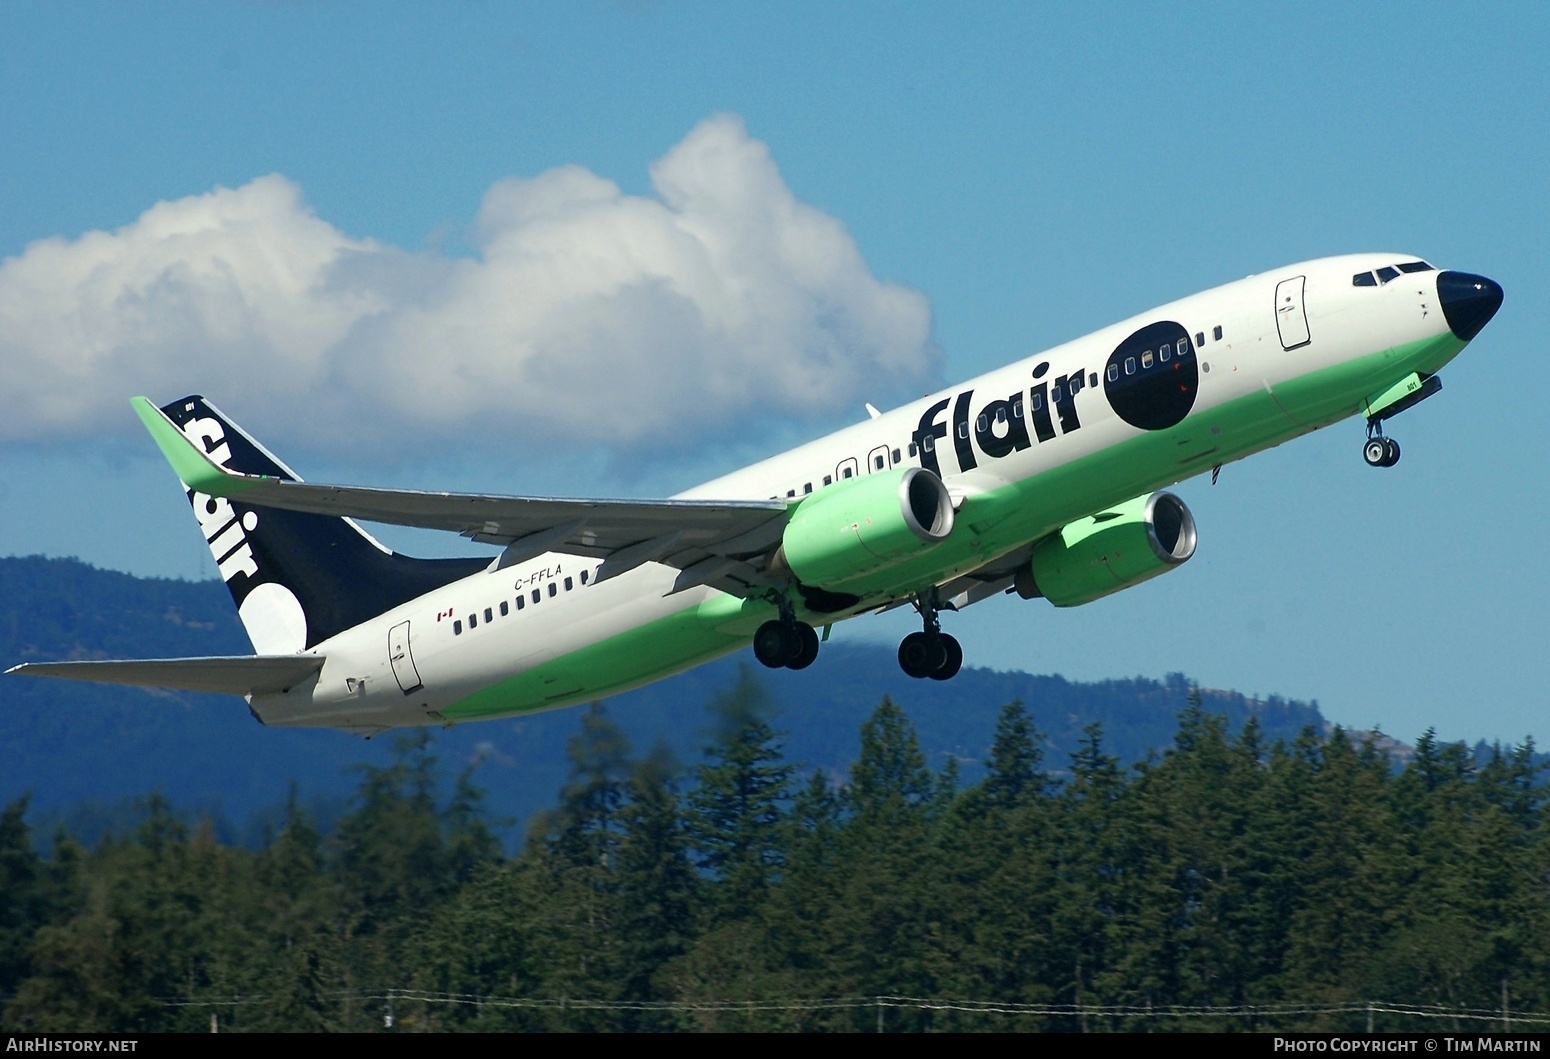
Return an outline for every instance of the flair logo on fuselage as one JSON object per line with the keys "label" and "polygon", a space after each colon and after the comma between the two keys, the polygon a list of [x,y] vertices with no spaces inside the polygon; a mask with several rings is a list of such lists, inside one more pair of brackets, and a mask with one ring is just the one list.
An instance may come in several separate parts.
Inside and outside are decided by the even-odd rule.
{"label": "flair logo on fuselage", "polygon": [[[935,402],[923,413],[912,439],[924,468],[941,475],[937,443],[950,437],[960,473],[978,467],[979,455],[995,460],[1082,429],[1075,398],[1082,390],[1100,385],[1099,375],[1081,367],[1049,380],[1050,362],[1042,361],[1031,370],[1035,383],[1028,389],[985,404],[971,422],[973,389]],[[1192,410],[1200,387],[1196,348],[1187,330],[1176,321],[1157,321],[1132,333],[1114,349],[1103,366],[1102,387],[1108,405],[1122,421],[1144,431],[1166,430],[1180,423]],[[951,405],[951,423],[941,419]]]}
{"label": "flair logo on fuselage", "polygon": [[[1075,398],[1086,386],[1089,378],[1084,367],[1048,381],[1049,362],[1040,362],[1031,372],[1036,382],[1029,389],[987,402],[971,423],[972,389],[936,402],[923,413],[912,439],[924,468],[941,475],[936,441],[951,437],[959,471],[967,471],[979,466],[976,451],[993,460],[1032,447],[1029,431],[1030,421],[1036,441],[1041,444],[1057,438],[1056,421],[1061,435],[1082,429]],[[939,420],[950,404],[952,408],[951,424]]]}
{"label": "flair logo on fuselage", "polygon": [[[223,581],[229,583],[239,574],[255,579],[260,572],[246,535],[257,529],[258,513],[250,509],[239,518],[229,500],[188,490],[196,518],[220,570]],[[182,427],[184,434],[205,452],[213,462],[224,468],[232,458],[222,424],[214,418],[196,418]]]}

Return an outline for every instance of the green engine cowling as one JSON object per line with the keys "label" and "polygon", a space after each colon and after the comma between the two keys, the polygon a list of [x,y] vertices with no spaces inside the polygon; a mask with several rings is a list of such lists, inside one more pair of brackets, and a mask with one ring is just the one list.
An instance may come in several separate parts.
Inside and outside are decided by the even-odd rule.
{"label": "green engine cowling", "polygon": [[1019,572],[1015,588],[1025,599],[1042,595],[1057,607],[1075,607],[1145,581],[1184,563],[1194,554],[1197,538],[1195,521],[1185,504],[1171,493],[1157,491],[1070,524],[1035,546],[1029,565]]}
{"label": "green engine cowling", "polygon": [[788,522],[773,566],[787,568],[805,585],[837,591],[863,577],[908,560],[946,539],[954,526],[954,509],[943,480],[929,470],[914,467],[843,480],[802,500]]}

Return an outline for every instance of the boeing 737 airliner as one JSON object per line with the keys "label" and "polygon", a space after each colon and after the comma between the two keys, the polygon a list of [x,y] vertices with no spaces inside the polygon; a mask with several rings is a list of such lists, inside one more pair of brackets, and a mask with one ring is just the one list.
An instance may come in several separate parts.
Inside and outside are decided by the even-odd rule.
{"label": "boeing 737 airliner", "polygon": [[[763,665],[804,669],[818,656],[821,628],[860,614],[911,604],[923,626],[900,643],[899,663],[911,677],[950,679],[963,661],[959,642],[941,630],[941,615],[1004,591],[1074,607],[1151,578],[1188,561],[1197,546],[1194,517],[1167,486],[1355,415],[1366,420],[1365,461],[1392,467],[1400,452],[1382,424],[1441,389],[1439,373],[1492,318],[1504,298],[1498,283],[1401,254],[1363,254],[1310,261],[1241,280],[1177,301],[907,405],[858,424],[661,502],[430,493],[307,484],[202,397],[132,404],[188,490],[194,512],[258,654],[244,657],[26,663],[9,672],[240,694],[263,724],[336,727],[368,735],[395,726],[451,723],[561,706],[636,687],[751,644]],[[377,544],[354,519],[452,531],[503,548],[494,559],[408,559]]]}

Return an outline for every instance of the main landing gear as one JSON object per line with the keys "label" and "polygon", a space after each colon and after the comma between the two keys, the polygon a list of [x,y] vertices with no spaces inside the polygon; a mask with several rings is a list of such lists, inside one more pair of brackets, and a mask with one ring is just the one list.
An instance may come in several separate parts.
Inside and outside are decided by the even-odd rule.
{"label": "main landing gear", "polygon": [[917,596],[916,606],[922,617],[924,627],[923,631],[907,635],[901,642],[898,653],[899,664],[906,675],[915,678],[949,679],[959,673],[963,660],[962,647],[954,637],[941,632],[936,593],[934,589]]}
{"label": "main landing gear", "polygon": [[781,613],[780,618],[763,623],[755,632],[753,643],[754,653],[759,662],[769,668],[805,669],[816,660],[820,647],[819,636],[812,626],[796,619],[790,600],[782,594],[773,598]]}
{"label": "main landing gear", "polygon": [[1368,436],[1363,449],[1364,460],[1371,467],[1392,467],[1399,461],[1401,453],[1400,447],[1394,439],[1383,436],[1381,420],[1371,418],[1368,422]]}

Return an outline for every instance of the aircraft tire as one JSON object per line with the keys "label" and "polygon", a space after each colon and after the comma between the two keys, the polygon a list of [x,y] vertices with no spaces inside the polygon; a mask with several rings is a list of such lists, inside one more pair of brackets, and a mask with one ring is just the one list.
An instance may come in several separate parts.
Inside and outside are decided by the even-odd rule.
{"label": "aircraft tire", "polygon": [[901,642],[898,654],[900,668],[910,677],[920,679],[930,676],[946,662],[946,652],[940,635],[932,635],[923,631],[907,635]]}
{"label": "aircraft tire", "polygon": [[1400,458],[1401,452],[1399,444],[1393,438],[1384,438],[1386,452],[1384,461],[1381,465],[1385,467],[1391,467],[1397,464]]}
{"label": "aircraft tire", "polygon": [[786,663],[786,667],[793,670],[803,670],[815,661],[819,653],[820,645],[818,634],[811,625],[800,622],[795,625],[796,639],[799,646],[794,656]]}
{"label": "aircraft tire", "polygon": [[948,680],[957,675],[962,666],[963,658],[963,652],[960,642],[950,635],[942,634],[940,640],[945,653],[945,658],[942,666],[929,674],[931,679],[942,681]]}
{"label": "aircraft tire", "polygon": [[762,665],[772,669],[786,667],[797,654],[800,648],[800,643],[795,632],[784,623],[778,620],[772,620],[762,624],[755,633],[753,644],[755,656]]}
{"label": "aircraft tire", "polygon": [[1364,460],[1370,466],[1377,467],[1386,466],[1385,461],[1388,453],[1387,438],[1375,437],[1367,440],[1363,449]]}

